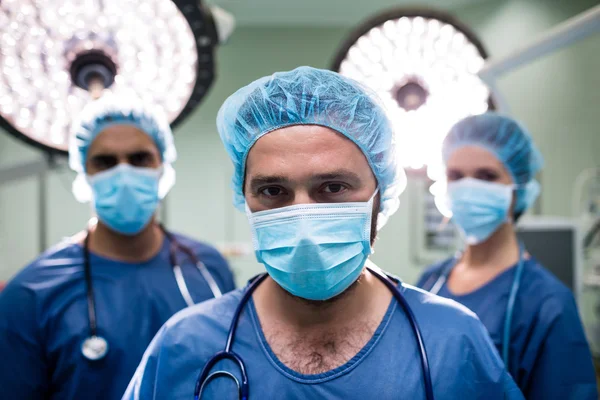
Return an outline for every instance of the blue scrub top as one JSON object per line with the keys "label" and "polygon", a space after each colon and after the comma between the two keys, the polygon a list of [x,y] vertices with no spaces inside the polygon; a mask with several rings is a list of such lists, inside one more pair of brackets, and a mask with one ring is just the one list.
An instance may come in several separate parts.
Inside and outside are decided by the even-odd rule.
{"label": "blue scrub top", "polygon": [[[350,399],[424,399],[423,375],[415,336],[403,311],[396,301],[392,300],[382,321],[373,336],[363,349],[344,365],[324,373],[305,375],[292,370],[279,361],[265,338],[252,300],[247,304],[242,312],[232,350],[244,360],[249,379],[250,399]],[[435,400],[454,399],[523,399],[522,395],[506,371],[481,323],[473,313],[456,303],[430,294],[404,284],[401,289],[415,314],[422,331],[431,367]],[[233,314],[241,299],[242,291],[238,290],[225,296],[184,310],[169,320],[153,340],[124,396],[124,400],[151,399],[188,400],[193,398],[195,382],[203,367],[216,352],[223,350]],[[232,380],[218,378],[208,384],[201,399],[238,400],[237,388]],[[241,379],[239,371],[231,361],[222,361],[212,371],[223,368]]]}
{"label": "blue scrub top", "polygon": [[[146,263],[125,263],[104,258],[91,253],[90,258],[99,334],[108,341],[109,349],[105,358],[94,362],[84,358],[81,352],[82,341],[90,335],[84,275],[82,246],[69,242],[52,248],[20,272],[0,294],[0,352],[2,359],[0,365],[0,397],[4,399],[120,399],[142,357],[144,351],[158,330],[172,315],[187,306],[179,291],[169,259],[169,241],[165,239],[160,252]],[[213,248],[201,243],[176,235],[180,243],[191,248],[205,264],[224,293],[235,288],[232,274],[224,258]],[[192,298],[198,302],[214,297],[208,285],[197,268],[180,250],[177,257]]]}
{"label": "blue scrub top", "polygon": [[[524,260],[524,267],[513,313],[509,355],[509,370],[527,399],[561,399],[594,400],[598,399],[595,375],[591,354],[584,333],[576,305],[571,291],[534,259]],[[502,273],[482,287],[466,295],[455,295],[449,291],[445,283],[438,294],[461,303],[477,314],[487,329],[500,355],[503,347],[503,330],[508,298],[516,270],[516,265]],[[441,272],[452,263],[453,258],[428,268],[416,285],[427,290],[431,289]]]}

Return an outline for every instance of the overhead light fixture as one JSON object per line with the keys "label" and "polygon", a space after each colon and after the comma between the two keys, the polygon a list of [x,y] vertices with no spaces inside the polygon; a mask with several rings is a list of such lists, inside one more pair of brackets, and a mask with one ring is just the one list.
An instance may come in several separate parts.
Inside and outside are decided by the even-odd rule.
{"label": "overhead light fixture", "polygon": [[132,90],[143,100],[162,106],[172,125],[177,125],[200,103],[214,80],[214,47],[233,33],[234,19],[221,9],[210,10],[197,0],[148,0],[141,2],[134,0],[1,0],[0,5],[0,125],[10,133],[50,152],[66,153],[71,122],[87,103],[103,94],[105,89],[117,95]]}
{"label": "overhead light fixture", "polygon": [[363,84],[377,93],[384,103],[397,135],[400,162],[402,166],[415,170],[422,170],[427,166],[429,172],[435,174],[436,169],[441,169],[441,142],[451,126],[460,119],[469,115],[478,114],[494,108],[490,90],[477,74],[483,66],[487,54],[482,44],[470,30],[446,13],[427,10],[395,9],[378,15],[368,20],[353,31],[337,53],[332,69]]}

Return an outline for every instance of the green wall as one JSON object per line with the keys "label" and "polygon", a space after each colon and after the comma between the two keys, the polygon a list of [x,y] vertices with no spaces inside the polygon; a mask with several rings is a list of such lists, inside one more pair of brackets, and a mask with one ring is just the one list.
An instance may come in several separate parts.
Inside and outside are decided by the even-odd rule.
{"label": "green wall", "polygon": [[[234,34],[229,43],[218,51],[218,79],[204,103],[175,133],[180,158],[176,165],[178,183],[168,197],[166,208],[169,226],[173,229],[216,244],[228,241],[249,242],[249,232],[244,215],[232,207],[230,185],[231,166],[218,137],[214,123],[217,110],[226,97],[238,88],[261,76],[302,65],[327,67],[344,36],[352,28],[254,27],[240,27]],[[552,215],[570,215],[570,204],[573,182],[580,171],[600,163],[599,104],[600,34],[535,62],[508,75],[500,81],[500,87],[515,116],[528,126],[546,159],[546,166],[543,174],[542,213]],[[562,21],[594,5],[594,1],[491,1],[451,11],[480,36],[492,56],[505,54]],[[38,190],[36,178],[31,178],[0,186],[0,280],[6,280],[37,255],[39,247],[37,196]],[[411,211],[410,199],[415,190],[415,183],[411,182],[398,212],[380,234],[374,259],[379,265],[410,282],[415,280],[422,266],[411,257],[409,238],[413,233],[408,222]],[[76,203],[70,192],[72,174],[64,169],[50,173],[47,195],[48,229],[46,241],[51,244],[81,229],[89,215],[89,206]],[[0,168],[40,157],[39,153],[7,135],[0,135]],[[250,255],[232,260],[240,282],[261,270]]]}

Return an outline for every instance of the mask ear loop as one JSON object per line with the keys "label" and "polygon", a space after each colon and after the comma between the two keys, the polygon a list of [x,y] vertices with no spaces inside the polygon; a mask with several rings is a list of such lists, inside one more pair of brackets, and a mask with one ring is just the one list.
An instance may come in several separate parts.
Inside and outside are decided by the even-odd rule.
{"label": "mask ear loop", "polygon": [[524,184],[512,184],[512,193],[514,205],[513,210],[513,212],[507,215],[507,222],[509,222],[513,224],[515,223],[515,215],[516,211],[515,211],[518,205],[518,191],[521,190],[526,190],[527,186],[528,183]]}
{"label": "mask ear loop", "polygon": [[377,186],[374,192],[368,201],[368,203],[372,205],[373,203],[373,201],[376,196],[379,192],[379,186]]}
{"label": "mask ear loop", "polygon": [[377,186],[374,192],[370,198],[367,203],[369,208],[369,217],[367,226],[365,227],[366,235],[369,247],[370,252],[367,256],[374,254],[374,249],[371,242],[371,235],[373,217],[373,202],[375,198],[379,192],[379,186]]}

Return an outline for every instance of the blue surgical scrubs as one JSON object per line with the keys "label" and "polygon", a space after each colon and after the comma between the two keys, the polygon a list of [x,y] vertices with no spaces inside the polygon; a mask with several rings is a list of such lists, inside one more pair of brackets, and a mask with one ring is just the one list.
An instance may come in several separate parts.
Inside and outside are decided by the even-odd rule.
{"label": "blue surgical scrubs", "polygon": [[[243,309],[232,349],[244,360],[249,380],[250,400],[272,399],[301,400],[312,399],[377,400],[424,399],[423,375],[416,339],[405,313],[396,301],[392,300],[383,319],[370,340],[357,354],[342,366],[323,373],[307,375],[291,370],[279,360],[270,347],[261,328],[254,303],[250,300]],[[481,323],[472,312],[456,303],[430,294],[404,284],[400,289],[409,303],[420,325],[429,357],[436,400],[461,399],[522,399],[522,395],[506,371]],[[203,367],[214,354],[224,349],[233,314],[240,302],[242,291],[235,291],[223,297],[187,309],[174,316],[159,332],[148,349],[123,399],[128,400],[136,399],[187,400],[192,399],[197,378]],[[238,400],[237,388],[232,380],[220,377],[207,384],[201,399]],[[229,360],[217,364],[213,371],[222,369],[233,374],[241,381],[240,370]]]}
{"label": "blue surgical scrubs", "polygon": [[[90,258],[99,334],[108,341],[109,349],[104,359],[93,361],[86,360],[81,353],[81,344],[89,334],[89,326],[84,275],[82,246],[69,242],[53,247],[20,272],[0,294],[0,399],[12,399],[110,400],[121,398],[146,348],[158,330],[172,315],[187,306],[178,288],[169,259],[169,241],[165,239],[159,253],[150,260],[140,263],[121,262],[90,254]],[[215,249],[204,244],[176,235],[180,243],[191,248],[204,263],[224,293],[234,288],[233,277],[225,260]],[[197,268],[180,250],[177,257],[192,298],[198,303],[213,297],[208,285]]]}
{"label": "blue surgical scrubs", "polygon": [[[571,291],[534,259],[525,259],[522,277],[514,308],[511,331],[508,369],[523,392],[527,399],[598,400],[595,374],[590,351],[584,333],[576,305]],[[454,295],[445,284],[437,294],[461,303],[477,314],[489,332],[500,355],[503,347],[503,331],[508,299],[516,269],[516,265],[502,273],[481,288],[464,295]],[[416,286],[429,290],[443,271],[454,263],[451,259],[428,268]]]}

